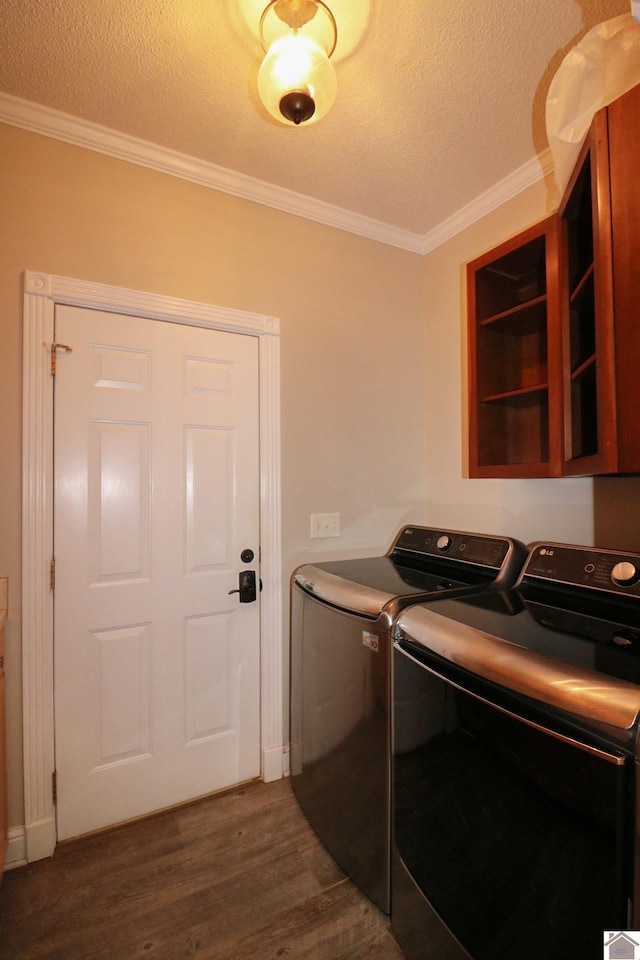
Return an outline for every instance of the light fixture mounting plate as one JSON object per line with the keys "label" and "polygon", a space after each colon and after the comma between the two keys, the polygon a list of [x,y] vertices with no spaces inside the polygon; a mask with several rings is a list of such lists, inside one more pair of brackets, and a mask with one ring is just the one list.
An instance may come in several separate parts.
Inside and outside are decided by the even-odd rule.
{"label": "light fixture mounting plate", "polygon": [[289,32],[306,36],[318,43],[329,58],[333,55],[337,42],[337,27],[335,19],[331,11],[323,0],[271,0],[263,11],[260,21],[259,31],[260,41],[266,53],[274,41]]}
{"label": "light fixture mounting plate", "polygon": [[315,0],[276,0],[274,8],[274,12],[279,19],[292,29],[299,29],[304,26],[315,17],[318,8]]}

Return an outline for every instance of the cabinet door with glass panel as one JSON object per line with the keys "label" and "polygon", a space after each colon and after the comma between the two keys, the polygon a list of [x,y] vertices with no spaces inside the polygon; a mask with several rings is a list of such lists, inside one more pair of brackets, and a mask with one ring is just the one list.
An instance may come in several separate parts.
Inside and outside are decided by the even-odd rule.
{"label": "cabinet door with glass panel", "polygon": [[563,350],[563,475],[585,475],[640,472],[640,259],[637,252],[640,235],[640,188],[638,178],[638,159],[640,155],[640,85],[596,113],[559,210],[560,230],[560,276]]}
{"label": "cabinet door with glass panel", "polygon": [[615,404],[611,363],[613,355],[612,274],[610,257],[606,252],[610,247],[610,225],[608,212],[610,201],[606,114],[603,110],[595,117],[559,210],[561,259],[560,267],[563,355],[563,474],[568,475],[607,473],[615,468]]}
{"label": "cabinet door with glass panel", "polygon": [[559,475],[561,442],[560,413],[561,346],[557,274],[558,252],[557,219],[554,215],[469,263],[467,268],[469,375],[469,473],[471,477],[527,477]]}

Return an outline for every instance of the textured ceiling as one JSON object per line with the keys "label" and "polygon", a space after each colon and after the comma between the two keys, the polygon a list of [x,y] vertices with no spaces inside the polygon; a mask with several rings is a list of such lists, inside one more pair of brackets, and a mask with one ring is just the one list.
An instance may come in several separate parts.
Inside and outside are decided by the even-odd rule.
{"label": "textured ceiling", "polygon": [[261,57],[257,27],[264,0],[0,0],[0,90],[331,204],[417,234],[426,234],[547,147],[543,113],[548,87],[565,53],[595,24],[630,10],[630,0],[489,0],[465,3],[437,0],[328,0],[338,25],[338,45],[333,59],[338,77],[338,98],[328,117],[308,128],[289,128],[270,120],[257,98],[256,79]]}

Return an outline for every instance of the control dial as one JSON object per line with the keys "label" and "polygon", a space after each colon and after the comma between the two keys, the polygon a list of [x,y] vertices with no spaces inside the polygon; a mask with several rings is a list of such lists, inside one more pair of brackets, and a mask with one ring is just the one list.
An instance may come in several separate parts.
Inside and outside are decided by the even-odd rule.
{"label": "control dial", "polygon": [[611,574],[611,578],[614,583],[620,586],[629,586],[637,582],[640,578],[640,574],[635,564],[629,561],[622,561],[615,564]]}
{"label": "control dial", "polygon": [[453,542],[453,538],[448,535],[443,535],[438,538],[436,545],[438,549],[443,552],[447,551],[452,546]]}

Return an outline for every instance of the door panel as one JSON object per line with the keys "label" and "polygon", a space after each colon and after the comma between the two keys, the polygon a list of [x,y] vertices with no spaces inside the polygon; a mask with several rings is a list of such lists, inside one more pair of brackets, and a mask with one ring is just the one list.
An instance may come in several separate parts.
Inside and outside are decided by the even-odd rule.
{"label": "door panel", "polygon": [[56,308],[56,340],[72,346],[73,353],[59,353],[55,386],[55,725],[59,840],[183,801],[259,775],[259,601],[239,605],[236,589],[239,570],[258,567],[241,563],[240,552],[248,547],[259,557],[258,388],[258,338],[65,306]]}
{"label": "door panel", "polygon": [[233,474],[232,468],[234,456],[231,433],[224,429],[189,427],[185,431],[185,464],[187,497],[186,510],[187,568],[190,573],[211,570],[229,564],[231,558],[226,554],[229,543],[228,523],[230,518],[231,498],[232,492],[227,481]]}
{"label": "door panel", "polygon": [[151,487],[150,424],[114,423],[93,421],[89,425],[90,434],[89,443],[89,544],[91,555],[91,582],[107,584],[120,580],[149,579],[151,566],[151,542],[150,491]]}

